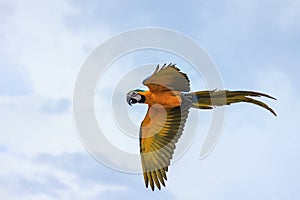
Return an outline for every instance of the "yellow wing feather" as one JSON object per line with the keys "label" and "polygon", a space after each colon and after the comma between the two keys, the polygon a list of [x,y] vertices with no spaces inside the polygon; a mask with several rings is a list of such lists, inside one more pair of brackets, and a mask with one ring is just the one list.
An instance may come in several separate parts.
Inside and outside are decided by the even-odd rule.
{"label": "yellow wing feather", "polygon": [[151,189],[154,190],[154,183],[159,190],[161,185],[165,186],[165,180],[167,180],[166,173],[174,152],[175,144],[178,140],[181,135],[187,118],[188,112],[188,107],[180,106],[168,109],[166,109],[161,106],[155,105],[149,107],[146,116],[141,125],[140,134],[140,146],[141,160],[142,164],[145,183],[146,187],[150,184]]}

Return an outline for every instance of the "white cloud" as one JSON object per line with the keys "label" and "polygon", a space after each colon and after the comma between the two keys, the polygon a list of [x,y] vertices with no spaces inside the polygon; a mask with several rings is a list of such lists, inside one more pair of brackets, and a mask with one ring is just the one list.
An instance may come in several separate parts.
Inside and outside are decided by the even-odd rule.
{"label": "white cloud", "polygon": [[1,132],[1,144],[18,151],[28,154],[36,154],[42,152],[46,152],[52,154],[57,154],[61,152],[74,152],[82,151],[83,147],[81,146],[75,130],[70,106],[66,107],[64,112],[50,113],[41,110],[46,102],[50,100],[48,98],[37,95],[31,95],[33,96],[15,97],[4,97],[0,98],[0,107],[1,111],[0,116],[2,123],[0,128]]}
{"label": "white cloud", "polygon": [[[1,128],[1,143],[8,147],[25,153],[34,154],[42,152],[46,152],[56,154],[62,152],[82,151],[83,149],[77,136],[69,103],[62,105],[62,98],[66,102],[70,102],[72,98],[73,89],[77,74],[80,67],[89,52],[93,48],[107,37],[109,31],[106,26],[80,30],[75,32],[67,27],[65,23],[65,18],[70,15],[74,16],[81,15],[84,11],[77,7],[73,7],[68,1],[39,1],[31,0],[26,2],[16,0],[8,2],[1,2],[5,11],[0,13],[1,25],[0,38],[1,44],[0,48],[1,56],[5,57],[5,62],[1,61],[1,66],[10,67],[5,65],[7,62],[15,65],[12,70],[14,73],[5,74],[6,82],[17,86],[10,85],[4,87],[17,91],[20,87],[16,84],[25,84],[25,81],[30,82],[30,89],[26,94],[22,93],[18,96],[12,96],[7,92],[0,97],[0,102],[1,112],[0,116],[2,123]],[[19,71],[24,72],[26,81],[17,80]],[[59,110],[64,111],[59,114]]]}
{"label": "white cloud", "polygon": [[[222,137],[214,150],[207,159],[196,161],[201,145],[198,138],[188,152],[180,161],[174,164],[170,170],[168,185],[169,189],[180,199],[186,198],[191,199],[280,199],[288,197],[291,199],[297,199],[300,195],[297,188],[291,186],[299,184],[299,178],[300,174],[298,169],[300,165],[299,158],[299,145],[298,122],[300,110],[300,106],[291,102],[300,98],[299,92],[295,92],[297,86],[292,84],[285,72],[277,69],[269,68],[265,68],[249,76],[249,79],[254,81],[254,88],[258,88],[262,91],[277,97],[278,101],[264,99],[277,113],[279,117],[275,117],[265,110],[259,107],[247,104],[240,104],[228,106],[224,128]],[[203,134],[200,128],[199,134]]]}
{"label": "white cloud", "polygon": [[71,96],[75,79],[80,65],[86,57],[88,52],[85,50],[93,48],[101,41],[106,38],[109,31],[106,27],[96,27],[93,29],[74,32],[66,26],[64,18],[70,15],[80,15],[82,11],[74,8],[65,1],[32,1],[26,2],[16,0],[9,3],[11,10],[10,14],[6,13],[7,17],[2,26],[1,48],[5,49],[10,59],[14,60],[28,71],[34,89],[37,93],[52,97],[63,96]]}
{"label": "white cloud", "polygon": [[[76,166],[73,166],[75,170],[69,170],[62,166],[56,165],[53,163],[42,162],[34,157],[29,157],[23,154],[18,154],[7,151],[3,152],[0,152],[1,170],[0,174],[1,178],[0,182],[2,186],[0,190],[1,197],[5,199],[20,199],[18,198],[27,199],[98,199],[99,197],[107,192],[122,192],[126,191],[126,186],[115,184],[105,184],[101,183],[96,180],[90,181],[82,181],[81,178],[82,175],[76,171]],[[65,156],[54,157],[53,161],[63,159]],[[76,156],[72,156],[69,161],[76,160]]]}
{"label": "white cloud", "polygon": [[[299,145],[298,122],[300,109],[296,102],[299,98],[298,83],[290,79],[290,63],[283,67],[275,64],[277,55],[271,55],[267,65],[261,65],[261,57],[252,60],[256,68],[247,69],[248,75],[241,66],[235,67],[232,63],[247,62],[248,55],[244,55],[241,46],[245,45],[244,50],[250,46],[250,51],[265,55],[259,48],[265,44],[255,44],[271,37],[277,41],[287,33],[299,33],[299,3],[297,0],[268,2],[249,1],[240,2],[234,1],[204,5],[202,10],[191,16],[196,16],[199,12],[199,19],[195,18],[192,27],[187,23],[181,25],[182,30],[188,30],[205,42],[209,50],[221,52],[214,57],[220,60],[224,55],[223,62],[218,63],[232,81],[232,85],[240,87],[243,79],[251,86],[278,98],[277,102],[267,101],[278,113],[277,119],[261,108],[243,104],[228,107],[227,117],[223,135],[212,154],[206,160],[198,161],[201,142],[198,138],[185,156],[170,168],[168,186],[161,192],[155,192],[156,197],[165,197],[166,192],[171,192],[179,199],[244,199],[248,198],[257,199],[278,198],[298,199],[300,195],[298,191],[299,179]],[[126,178],[119,174],[108,178],[120,184],[90,183],[83,185],[85,178],[78,178],[83,172],[75,173],[32,159],[41,153],[58,156],[56,163],[69,162],[73,159],[66,157],[58,157],[64,152],[81,152],[83,149],[76,134],[70,106],[61,112],[57,103],[61,98],[71,99],[75,80],[80,66],[90,51],[107,38],[114,26],[118,26],[115,18],[101,22],[101,16],[96,26],[85,26],[75,22],[76,28],[70,26],[69,22],[86,13],[85,7],[73,6],[71,1],[15,1],[0,2],[0,21],[1,25],[0,36],[0,51],[8,63],[17,64],[16,71],[23,71],[32,87],[31,93],[15,97],[1,95],[0,102],[1,135],[0,144],[0,159],[1,163],[0,196],[6,199],[19,199],[19,194],[29,181],[34,189],[26,192],[28,199],[82,199],[86,197],[93,198],[113,189],[114,195],[129,190],[131,197],[141,195],[146,198],[152,198],[151,191],[144,189],[142,177],[138,177],[136,183],[124,188]],[[139,18],[138,23],[146,25],[141,19],[146,19],[149,23],[152,12],[146,8],[138,13],[147,12],[147,16],[132,16],[134,11],[125,6],[123,13],[130,12],[130,19]],[[173,23],[173,18],[166,19],[159,13],[154,13],[159,20],[155,25]],[[127,25],[128,18],[124,17],[117,23],[126,29],[134,24]],[[286,55],[294,55],[295,51],[286,46]],[[194,89],[202,89],[194,82],[195,77],[190,75]],[[51,186],[55,188],[64,185],[65,189],[46,190]],[[44,192],[36,193],[39,185],[44,186]],[[75,168],[85,163],[81,160],[74,163]],[[88,15],[87,20],[93,21],[93,15]],[[170,7],[166,7],[164,14],[168,14]],[[199,134],[206,133],[199,126]],[[290,34],[292,42],[298,40]],[[276,48],[271,45],[262,50]],[[115,7],[111,6],[109,11],[113,13]],[[55,112],[45,112],[45,107]],[[236,77],[246,75],[249,79]],[[93,12],[97,12],[97,8],[92,8]],[[91,177],[96,173],[91,170]],[[204,23],[195,23],[199,20]],[[118,9],[123,9],[119,4]],[[298,62],[292,66],[298,66]],[[106,87],[112,86],[106,83]]]}

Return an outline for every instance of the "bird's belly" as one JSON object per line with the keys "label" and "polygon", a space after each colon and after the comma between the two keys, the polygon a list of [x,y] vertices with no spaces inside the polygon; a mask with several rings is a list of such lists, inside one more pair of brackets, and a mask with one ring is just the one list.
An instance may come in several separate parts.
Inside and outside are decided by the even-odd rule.
{"label": "bird's belly", "polygon": [[163,92],[159,94],[152,94],[150,99],[147,100],[149,101],[145,103],[147,103],[150,105],[159,104],[165,108],[171,108],[176,107],[181,105],[182,100],[179,92],[175,92],[167,91],[168,92]]}

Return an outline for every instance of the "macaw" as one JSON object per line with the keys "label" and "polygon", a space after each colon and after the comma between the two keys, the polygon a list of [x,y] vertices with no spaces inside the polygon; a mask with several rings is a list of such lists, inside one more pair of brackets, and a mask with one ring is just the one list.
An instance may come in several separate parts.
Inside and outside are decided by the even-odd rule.
{"label": "macaw", "polygon": [[168,65],[164,64],[160,69],[158,64],[152,75],[144,80],[143,84],[149,88],[149,91],[137,89],[127,93],[127,103],[130,105],[138,103],[148,104],[147,114],[141,124],[139,137],[141,161],[144,179],[146,187],[150,184],[151,189],[154,190],[155,186],[160,190],[162,184],[164,187],[167,179],[166,173],[173,155],[176,143],[182,134],[188,115],[190,108],[205,109],[211,109],[217,106],[229,105],[233,103],[245,102],[255,104],[268,110],[276,116],[276,113],[266,104],[250,97],[265,97],[277,100],[273,97],[262,93],[250,91],[239,91],[217,90],[190,92],[190,82],[188,76],[173,64]]}

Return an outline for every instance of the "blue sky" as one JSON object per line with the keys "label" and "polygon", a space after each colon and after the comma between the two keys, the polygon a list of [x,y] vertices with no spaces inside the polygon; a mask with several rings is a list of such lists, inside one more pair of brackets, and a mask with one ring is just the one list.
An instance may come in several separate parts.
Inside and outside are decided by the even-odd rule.
{"label": "blue sky", "polygon": [[[300,13],[300,2],[296,0],[278,1],[263,1],[253,0],[237,1],[231,0],[170,2],[164,1],[93,1],[42,1],[0,0],[0,7],[0,179],[0,199],[130,199],[138,197],[145,199],[206,199],[210,200],[233,199],[300,199],[300,192],[298,188],[300,177],[300,138],[298,128],[300,108],[296,101],[300,98],[299,79]],[[276,97],[278,101],[266,101],[279,114],[276,118],[266,111],[252,105],[242,104],[230,106],[226,110],[226,117],[221,138],[213,152],[204,160],[198,160],[200,150],[211,116],[208,111],[199,111],[199,119],[198,136],[184,156],[171,166],[168,178],[167,187],[160,191],[153,192],[145,189],[141,175],[118,172],[100,164],[86,152],[77,135],[72,114],[72,97],[75,81],[82,64],[91,52],[101,43],[121,32],[136,28],[149,26],[173,29],[191,37],[205,48],[217,67],[222,77],[225,88],[262,91]],[[163,61],[162,55],[147,51],[117,62],[115,67],[125,63],[128,70],[131,65]],[[205,89],[202,81],[190,74],[193,90]],[[141,120],[143,115],[135,116],[136,108],[130,108],[132,119]],[[192,74],[188,66],[179,66],[188,73]],[[104,91],[109,89],[110,84],[105,84]],[[112,123],[108,127],[116,125]]]}

